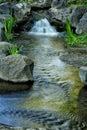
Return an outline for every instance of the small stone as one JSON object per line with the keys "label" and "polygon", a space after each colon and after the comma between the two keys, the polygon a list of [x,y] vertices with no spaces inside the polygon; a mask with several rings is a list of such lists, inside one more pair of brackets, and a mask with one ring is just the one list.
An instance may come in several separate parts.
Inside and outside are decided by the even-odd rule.
{"label": "small stone", "polygon": [[82,82],[83,82],[84,85],[87,85],[87,67],[83,66],[81,68],[80,66],[79,75],[80,77]]}

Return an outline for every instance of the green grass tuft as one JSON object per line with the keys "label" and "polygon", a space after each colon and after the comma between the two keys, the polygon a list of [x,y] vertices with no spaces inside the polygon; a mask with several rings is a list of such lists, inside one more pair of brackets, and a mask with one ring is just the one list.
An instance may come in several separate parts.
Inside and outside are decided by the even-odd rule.
{"label": "green grass tuft", "polygon": [[87,33],[79,35],[74,34],[71,28],[71,24],[69,20],[67,18],[66,23],[66,28],[67,36],[65,36],[65,38],[67,45],[74,46],[83,45],[87,45]]}

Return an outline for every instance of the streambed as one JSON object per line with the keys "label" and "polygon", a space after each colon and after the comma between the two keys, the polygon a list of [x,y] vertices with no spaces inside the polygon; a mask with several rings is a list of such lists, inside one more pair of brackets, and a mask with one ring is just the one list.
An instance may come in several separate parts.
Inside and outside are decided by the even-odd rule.
{"label": "streambed", "polygon": [[[79,79],[78,69],[61,61],[59,57],[65,52],[66,54],[66,51],[64,47],[64,42],[57,38],[44,37],[34,36],[27,36],[22,35],[14,40],[13,42],[18,44],[18,46],[24,45],[23,46],[23,48],[22,53],[26,55],[31,59],[34,61],[34,70],[33,74],[34,78],[34,83],[31,89],[23,92],[17,93],[13,93],[0,95],[0,123],[5,124],[10,126],[27,128],[46,128],[56,130],[60,129],[65,130],[73,130],[73,129],[77,130],[81,129],[82,130],[86,130],[87,128],[86,121],[87,123],[87,113],[86,115],[87,107],[86,92],[87,90],[83,88],[83,84],[81,82],[80,77]],[[84,93],[84,89],[85,91],[85,96]]]}

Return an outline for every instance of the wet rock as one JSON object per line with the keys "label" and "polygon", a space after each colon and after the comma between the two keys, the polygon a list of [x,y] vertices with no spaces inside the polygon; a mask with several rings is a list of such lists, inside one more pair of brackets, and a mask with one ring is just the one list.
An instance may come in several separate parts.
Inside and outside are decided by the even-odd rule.
{"label": "wet rock", "polygon": [[24,20],[27,16],[27,19],[29,15],[31,10],[30,4],[28,3],[22,2],[24,3],[18,3],[12,6],[13,14],[14,12],[14,17],[16,18],[17,22],[22,21],[23,21],[23,18]]}
{"label": "wet rock", "polygon": [[8,2],[4,2],[6,3],[1,3],[0,6],[0,23],[1,21],[0,25],[2,28],[2,25],[1,25],[3,21],[4,20],[5,20],[9,19],[10,15],[10,6]]}
{"label": "wet rock", "polygon": [[33,3],[31,5],[32,10],[45,9],[47,9],[51,7],[51,0],[37,0],[37,3],[36,1]]}
{"label": "wet rock", "polygon": [[10,43],[2,41],[1,43],[0,41],[0,51],[3,53],[0,53],[0,55],[3,54],[5,54],[5,56],[8,50],[11,45]]}
{"label": "wet rock", "polygon": [[87,67],[86,66],[82,66],[81,68],[80,66],[79,75],[80,77],[82,82],[83,82],[84,85],[87,85]]}
{"label": "wet rock", "polygon": [[76,33],[79,34],[83,33],[87,33],[87,11],[82,17],[76,27]]}
{"label": "wet rock", "polygon": [[33,68],[34,64],[33,63],[27,56],[24,56],[20,54],[14,54],[16,55],[11,55],[4,57],[6,58],[1,58],[0,61],[0,79],[6,81],[8,81],[16,83],[23,83],[31,81],[33,81],[33,74],[32,76]]}
{"label": "wet rock", "polygon": [[59,0],[61,1],[57,0],[53,0],[51,6],[53,8],[58,8],[65,7],[67,2],[66,0]]}
{"label": "wet rock", "polygon": [[66,21],[66,18],[69,18],[70,20],[73,9],[72,7],[68,7],[70,8],[65,8],[59,9],[53,8],[49,9],[49,13],[51,18],[54,19],[59,20],[63,23],[67,22]]}
{"label": "wet rock", "polygon": [[8,2],[4,3],[1,3],[0,6],[0,14],[9,14],[10,10],[10,6]]}
{"label": "wet rock", "polygon": [[52,8],[56,8],[58,4],[58,0],[52,0],[51,6]]}
{"label": "wet rock", "polygon": [[14,127],[3,125],[1,123],[0,128],[0,130],[49,130],[51,129],[39,128],[26,128],[18,127]]}
{"label": "wet rock", "polygon": [[74,9],[73,10],[71,17],[71,23],[73,27],[76,27],[80,21],[80,20],[84,14],[85,13],[87,12],[87,8],[83,6],[79,6]]}
{"label": "wet rock", "polygon": [[3,37],[4,33],[3,35],[3,31],[2,28],[3,30],[3,25],[0,21],[0,41],[2,41]]}
{"label": "wet rock", "polygon": [[61,22],[63,26],[66,22],[67,17],[71,22],[71,26],[75,28],[76,29],[76,33],[79,34],[87,32],[87,8],[83,6],[73,7],[62,8],[58,9],[57,6],[58,2],[56,0],[55,9],[54,7],[50,9],[49,10],[50,19],[56,19],[57,21],[61,21]]}

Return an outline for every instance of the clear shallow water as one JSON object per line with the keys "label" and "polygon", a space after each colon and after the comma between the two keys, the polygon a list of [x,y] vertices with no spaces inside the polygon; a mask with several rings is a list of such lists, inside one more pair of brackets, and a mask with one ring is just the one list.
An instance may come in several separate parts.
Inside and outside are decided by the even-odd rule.
{"label": "clear shallow water", "polygon": [[[34,70],[33,74],[35,82],[34,83],[31,89],[24,92],[16,93],[12,93],[4,95],[0,95],[0,122],[4,124],[13,125],[11,126],[32,127],[40,127],[38,126],[52,127],[63,128],[66,123],[66,128],[71,130],[71,128],[77,128],[75,129],[82,128],[87,128],[85,125],[86,125],[86,116],[87,118],[86,111],[87,111],[86,104],[86,98],[81,98],[85,96],[84,95],[82,89],[83,85],[80,80],[78,74],[78,69],[64,63],[64,62],[60,61],[59,57],[65,50],[63,46],[64,43],[60,40],[56,38],[39,37],[31,36],[22,36],[14,40],[14,43],[16,43],[20,46],[23,45],[23,53],[29,57],[34,61]],[[82,124],[83,122],[84,126]]]}

